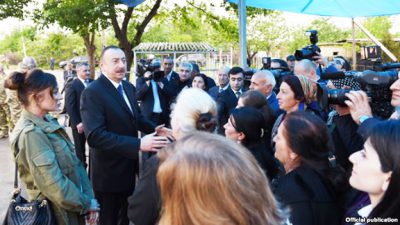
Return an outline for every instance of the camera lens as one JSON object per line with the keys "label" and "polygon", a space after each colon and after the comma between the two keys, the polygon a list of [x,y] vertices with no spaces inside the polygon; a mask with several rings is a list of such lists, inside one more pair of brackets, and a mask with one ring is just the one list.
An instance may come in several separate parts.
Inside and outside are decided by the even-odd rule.
{"label": "camera lens", "polygon": [[333,104],[347,107],[347,105],[345,103],[346,99],[347,101],[348,99],[345,95],[347,92],[348,94],[350,90],[336,89],[329,89],[327,90],[328,102],[329,104]]}

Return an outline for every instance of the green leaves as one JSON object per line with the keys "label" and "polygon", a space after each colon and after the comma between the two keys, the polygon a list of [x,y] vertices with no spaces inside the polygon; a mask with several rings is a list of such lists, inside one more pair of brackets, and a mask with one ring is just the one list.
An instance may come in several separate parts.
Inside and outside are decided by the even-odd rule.
{"label": "green leaves", "polygon": [[8,17],[14,17],[22,19],[25,13],[24,8],[27,4],[31,2],[31,0],[0,0],[0,20],[4,19]]}

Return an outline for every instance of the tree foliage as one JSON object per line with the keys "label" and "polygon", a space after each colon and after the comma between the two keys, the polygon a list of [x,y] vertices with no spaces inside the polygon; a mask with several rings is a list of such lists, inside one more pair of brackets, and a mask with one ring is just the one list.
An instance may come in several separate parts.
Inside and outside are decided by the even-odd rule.
{"label": "tree foliage", "polygon": [[0,20],[10,17],[14,17],[22,19],[25,13],[24,8],[27,4],[31,2],[31,0],[0,0]]}

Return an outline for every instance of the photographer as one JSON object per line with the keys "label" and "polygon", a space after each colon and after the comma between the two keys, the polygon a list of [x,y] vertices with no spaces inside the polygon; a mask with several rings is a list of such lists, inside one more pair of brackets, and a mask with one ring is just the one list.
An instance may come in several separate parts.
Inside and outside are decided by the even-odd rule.
{"label": "photographer", "polygon": [[[345,101],[345,102],[349,108],[352,117],[355,122],[360,125],[358,132],[365,138],[369,133],[373,126],[379,123],[379,119],[374,117],[373,116],[371,107],[370,107],[367,94],[363,91],[352,91],[345,95],[350,99]],[[397,79],[390,87],[390,89],[392,92],[391,105],[396,109],[391,115],[390,119],[400,119],[400,79]],[[400,77],[400,71],[398,74],[398,78]]]}
{"label": "photographer", "polygon": [[145,117],[158,125],[164,124],[169,125],[169,105],[168,105],[170,93],[167,91],[166,84],[168,82],[166,78],[164,78],[164,72],[160,70],[161,65],[159,60],[155,59],[146,70],[147,70],[143,75],[137,79],[136,84],[136,96],[137,100],[141,101],[140,106],[141,111],[144,117]]}
{"label": "photographer", "polygon": [[[350,111],[348,107],[337,104],[330,105],[333,109],[329,114],[327,124],[336,150],[336,154],[338,163],[347,171],[351,171],[351,164],[348,158],[351,154],[363,148],[363,140],[361,136],[357,133],[358,124],[354,122],[350,114]],[[332,86],[328,85],[330,89],[336,89],[336,87],[331,84]],[[350,87],[343,85],[341,89],[347,89]]]}

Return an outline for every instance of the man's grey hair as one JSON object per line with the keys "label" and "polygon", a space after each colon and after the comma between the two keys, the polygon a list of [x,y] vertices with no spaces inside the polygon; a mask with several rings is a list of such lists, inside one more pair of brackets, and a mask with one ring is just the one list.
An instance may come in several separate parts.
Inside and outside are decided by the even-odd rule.
{"label": "man's grey hair", "polygon": [[271,84],[273,89],[276,85],[276,80],[274,76],[270,71],[266,70],[259,70],[261,71],[257,71],[253,76],[257,76],[262,78],[266,80],[266,83]]}
{"label": "man's grey hair", "polygon": [[[317,67],[317,65],[310,60],[308,59],[304,59],[302,60],[298,62],[297,62],[295,66],[302,66],[300,67],[304,68],[304,72],[308,74],[309,74],[313,71],[316,71]],[[305,74],[300,74],[303,75],[307,75]]]}
{"label": "man's grey hair", "polygon": [[231,68],[227,66],[223,66],[219,68],[221,69],[218,70],[218,72],[222,71],[227,75],[228,75]]}
{"label": "man's grey hair", "polygon": [[29,56],[27,56],[23,58],[22,62],[19,63],[19,68],[25,70],[29,70],[33,69],[37,67],[36,61],[33,57]]}
{"label": "man's grey hair", "polygon": [[181,68],[187,68],[191,71],[193,71],[193,65],[191,63],[184,61],[185,62],[181,62],[179,66]]}
{"label": "man's grey hair", "polygon": [[89,67],[89,64],[85,62],[81,62],[83,63],[79,63],[76,65],[76,69],[77,69],[83,66],[88,67]]}

